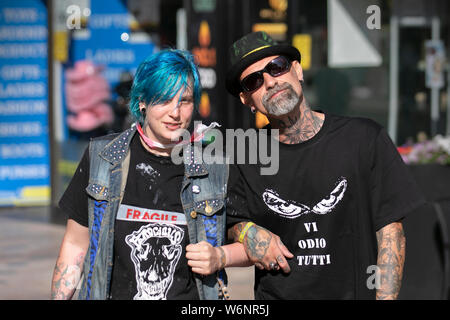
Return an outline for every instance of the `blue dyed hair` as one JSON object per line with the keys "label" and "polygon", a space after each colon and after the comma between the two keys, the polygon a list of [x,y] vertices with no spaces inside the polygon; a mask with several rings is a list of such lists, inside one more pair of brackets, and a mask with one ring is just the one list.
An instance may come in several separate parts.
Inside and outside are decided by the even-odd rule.
{"label": "blue dyed hair", "polygon": [[130,111],[138,121],[143,121],[139,106],[140,102],[144,102],[148,106],[164,103],[169,101],[181,90],[191,87],[193,94],[195,110],[197,109],[200,102],[201,92],[201,87],[199,74],[192,54],[187,51],[172,49],[166,49],[151,55],[138,66],[133,82],[130,95]]}

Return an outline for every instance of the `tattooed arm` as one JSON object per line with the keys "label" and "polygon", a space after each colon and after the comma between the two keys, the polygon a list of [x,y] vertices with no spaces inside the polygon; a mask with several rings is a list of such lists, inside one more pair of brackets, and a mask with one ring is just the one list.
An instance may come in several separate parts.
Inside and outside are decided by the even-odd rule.
{"label": "tattooed arm", "polygon": [[228,267],[243,267],[250,266],[254,264],[260,269],[265,269],[270,270],[269,263],[274,262],[278,263],[277,271],[280,267],[286,273],[290,272],[290,268],[285,257],[292,258],[293,256],[283,244],[278,236],[264,228],[253,224],[247,231],[242,244],[238,242],[239,236],[247,222],[243,222],[237,224],[228,230],[228,237],[233,243],[219,247],[212,247],[207,241],[202,241],[196,244],[189,244],[186,248],[186,257],[193,272],[204,275],[208,275],[218,270]]}
{"label": "tattooed arm", "polygon": [[405,246],[406,242],[401,222],[395,222],[384,227],[376,233],[378,245],[378,257],[377,264],[379,268],[380,276],[380,288],[377,289],[376,296],[377,300],[392,300],[397,298],[400,290],[405,258]]}
{"label": "tattooed arm", "polygon": [[[286,273],[290,272],[290,268],[285,258],[292,258],[293,254],[286,248],[279,237],[268,230],[264,228],[254,224],[247,231],[243,240],[243,244],[248,257],[252,263],[261,270],[264,269],[270,270],[269,264],[272,262],[276,262],[281,269]],[[247,223],[248,222],[238,223],[228,230],[228,238],[236,242],[238,241],[240,234]]]}
{"label": "tattooed arm", "polygon": [[82,272],[84,259],[89,245],[89,232],[87,227],[82,226],[73,220],[69,219],[67,223],[66,231],[62,243],[58,259],[57,259],[53,275],[52,283],[51,296],[52,300],[66,300],[71,299],[80,280]]}

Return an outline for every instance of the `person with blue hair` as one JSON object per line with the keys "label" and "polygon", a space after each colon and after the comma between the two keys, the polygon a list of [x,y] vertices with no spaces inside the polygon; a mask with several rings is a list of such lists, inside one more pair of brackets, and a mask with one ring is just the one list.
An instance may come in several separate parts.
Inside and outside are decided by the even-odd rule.
{"label": "person with blue hair", "polygon": [[142,121],[141,103],[153,105],[169,102],[180,90],[184,92],[188,87],[191,91],[193,99],[193,104],[194,108],[198,108],[200,102],[201,90],[202,90],[198,73],[193,57],[187,52],[176,50],[164,50],[157,54],[152,55],[140,64],[136,72],[133,82],[132,90],[130,96],[130,111],[135,118]]}
{"label": "person with blue hair", "polygon": [[[155,53],[140,64],[136,71],[131,91],[129,108],[136,121],[130,128],[119,134],[114,134],[92,139],[67,189],[59,202],[59,206],[68,216],[67,227],[55,268],[52,283],[52,299],[71,299],[79,286],[78,299],[214,299],[227,298],[225,266],[232,265],[231,255],[225,256],[225,202],[229,167],[225,164],[210,164],[187,161],[183,164],[176,165],[170,156],[173,149],[180,141],[183,133],[190,125],[194,111],[199,105],[201,90],[199,75],[192,55],[185,51],[169,49]],[[246,256],[241,243],[229,245],[240,246],[242,258]]]}

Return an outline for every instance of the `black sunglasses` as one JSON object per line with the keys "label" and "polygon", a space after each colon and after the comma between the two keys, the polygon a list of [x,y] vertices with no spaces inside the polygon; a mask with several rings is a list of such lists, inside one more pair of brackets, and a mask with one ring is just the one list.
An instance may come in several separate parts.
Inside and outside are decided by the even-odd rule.
{"label": "black sunglasses", "polygon": [[245,77],[240,83],[242,88],[246,92],[250,92],[254,91],[258,89],[262,86],[264,82],[264,78],[263,73],[266,72],[273,77],[277,77],[282,75],[286,73],[290,70],[291,63],[288,58],[283,56],[279,56],[268,63],[262,70],[254,72]]}

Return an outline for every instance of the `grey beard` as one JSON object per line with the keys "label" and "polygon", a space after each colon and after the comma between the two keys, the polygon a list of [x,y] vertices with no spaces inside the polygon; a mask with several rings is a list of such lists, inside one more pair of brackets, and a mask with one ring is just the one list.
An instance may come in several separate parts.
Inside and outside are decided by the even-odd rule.
{"label": "grey beard", "polygon": [[[262,103],[266,110],[269,115],[278,116],[282,116],[287,114],[291,112],[299,104],[300,98],[289,83],[284,83],[286,84],[276,86],[270,90],[263,96]],[[285,89],[288,89],[278,96],[269,100],[270,97],[275,93]]]}

